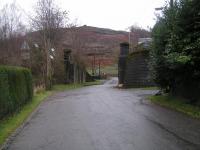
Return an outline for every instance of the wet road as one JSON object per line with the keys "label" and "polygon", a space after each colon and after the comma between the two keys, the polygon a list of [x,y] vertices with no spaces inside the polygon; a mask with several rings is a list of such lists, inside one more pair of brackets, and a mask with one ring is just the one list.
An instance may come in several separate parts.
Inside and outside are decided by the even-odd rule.
{"label": "wet road", "polygon": [[156,91],[136,89],[118,89],[111,87],[117,82],[113,79],[102,85],[87,87],[71,91],[58,93],[50,98],[42,104],[32,118],[15,138],[8,148],[10,150],[200,150],[200,121],[192,119],[184,115],[149,103],[144,97],[151,94],[155,93]]}

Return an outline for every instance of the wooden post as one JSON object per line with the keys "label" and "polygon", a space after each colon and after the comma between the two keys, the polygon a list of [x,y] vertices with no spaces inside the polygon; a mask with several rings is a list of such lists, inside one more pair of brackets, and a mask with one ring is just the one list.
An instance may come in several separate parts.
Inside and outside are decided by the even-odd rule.
{"label": "wooden post", "polygon": [[100,66],[101,65],[100,62],[100,58],[99,60],[99,79],[101,77],[101,73]]}
{"label": "wooden post", "polygon": [[96,55],[94,53],[94,73],[96,76]]}
{"label": "wooden post", "polygon": [[95,57],[93,55],[92,67],[92,75],[94,75],[94,67],[95,69],[94,65]]}

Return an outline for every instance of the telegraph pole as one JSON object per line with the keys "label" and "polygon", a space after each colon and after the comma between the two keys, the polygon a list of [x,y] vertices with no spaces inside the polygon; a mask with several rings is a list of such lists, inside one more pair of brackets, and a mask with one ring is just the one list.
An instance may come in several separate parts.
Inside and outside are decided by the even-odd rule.
{"label": "telegraph pole", "polygon": [[99,57],[99,80],[101,77],[101,61]]}
{"label": "telegraph pole", "polygon": [[174,2],[173,0],[170,0],[170,7],[173,8]]}

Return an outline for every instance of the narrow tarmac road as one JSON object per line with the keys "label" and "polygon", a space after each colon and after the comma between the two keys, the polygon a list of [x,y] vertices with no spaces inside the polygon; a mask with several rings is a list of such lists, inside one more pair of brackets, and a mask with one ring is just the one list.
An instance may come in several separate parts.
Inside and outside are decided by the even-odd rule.
{"label": "narrow tarmac road", "polygon": [[185,115],[149,103],[145,98],[145,96],[155,93],[157,91],[136,89],[117,89],[112,87],[116,84],[116,79],[113,79],[102,85],[87,87],[71,91],[63,92],[58,93],[52,96],[40,106],[37,112],[26,125],[22,130],[14,139],[7,149],[12,150],[200,150],[200,121],[198,120],[192,119]]}

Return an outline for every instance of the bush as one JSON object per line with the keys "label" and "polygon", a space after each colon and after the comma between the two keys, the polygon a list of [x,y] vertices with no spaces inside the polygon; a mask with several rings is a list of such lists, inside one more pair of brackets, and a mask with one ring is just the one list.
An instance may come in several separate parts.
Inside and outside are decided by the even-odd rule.
{"label": "bush", "polygon": [[200,0],[176,0],[173,7],[165,7],[162,15],[158,20],[152,31],[153,41],[152,61],[152,65],[154,69],[154,78],[156,82],[160,87],[164,89],[173,95],[180,96],[191,99],[196,102],[200,97],[200,41],[200,16],[199,18]]}
{"label": "bush", "polygon": [[0,66],[0,119],[1,119],[8,115],[12,114],[17,111],[25,104],[31,100],[33,95],[32,78],[31,72],[28,69],[17,67]]}

